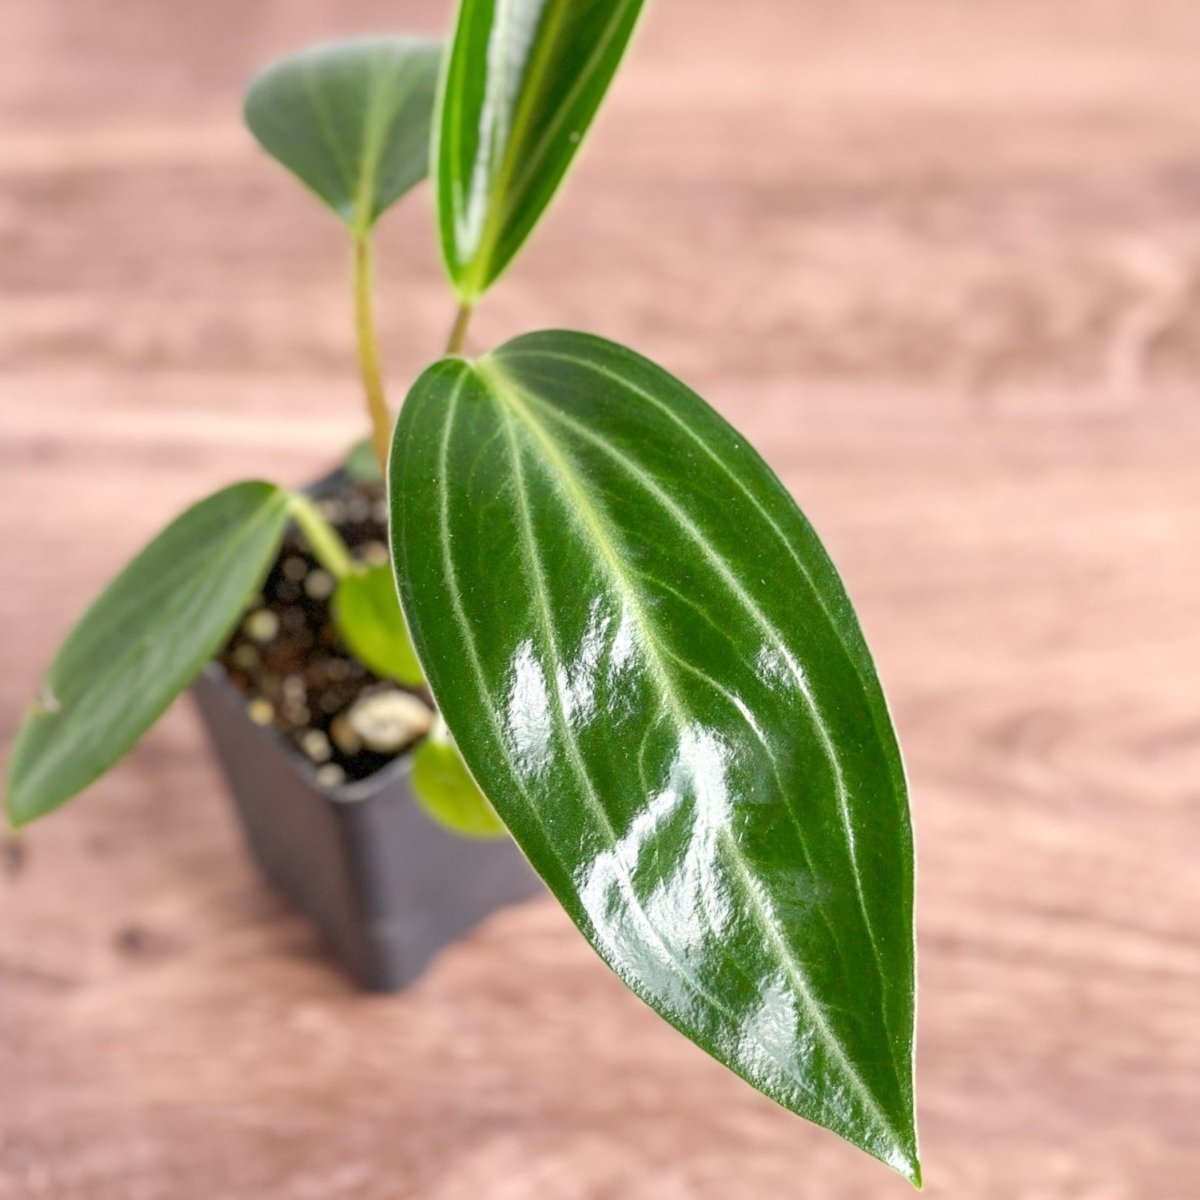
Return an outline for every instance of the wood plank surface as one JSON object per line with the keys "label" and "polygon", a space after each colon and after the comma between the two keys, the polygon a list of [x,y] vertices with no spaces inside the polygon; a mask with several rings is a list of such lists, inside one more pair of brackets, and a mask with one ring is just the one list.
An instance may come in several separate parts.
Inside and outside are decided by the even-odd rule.
{"label": "wood plank surface", "polygon": [[[630,341],[692,382],[762,447],[826,538],[856,597],[891,694],[911,773],[920,858],[919,1098],[928,1194],[960,1200],[1185,1200],[1200,1194],[1200,411],[1200,8],[1189,0],[656,1],[577,173],[525,257],[479,315],[477,345],[543,325],[578,326]],[[509,911],[454,948],[405,996],[365,999],[346,986],[315,936],[251,871],[193,715],[180,707],[77,805],[0,847],[0,1198],[163,1200],[728,1200],[901,1197],[907,1185],[828,1135],[790,1118],[690,1047],[621,989],[548,900]],[[253,147],[237,119],[240,84],[264,57],[332,33],[445,22],[444,5],[406,0],[9,1],[0,6],[0,740],[4,744],[56,641],[91,593],[154,528],[203,490],[249,474],[302,482],[360,430],[340,239],[331,221]],[[385,222],[381,305],[389,370],[397,390],[441,345],[452,312],[434,253],[427,191]]]}

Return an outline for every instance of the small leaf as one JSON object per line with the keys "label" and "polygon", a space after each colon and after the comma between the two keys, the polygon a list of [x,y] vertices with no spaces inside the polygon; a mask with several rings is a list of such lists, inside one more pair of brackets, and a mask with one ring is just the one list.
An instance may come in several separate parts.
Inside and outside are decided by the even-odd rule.
{"label": "small leaf", "polygon": [[586,335],[550,332],[519,338],[475,363],[444,359],[419,378],[400,413],[390,471],[393,557],[409,626],[434,695],[472,774],[518,843],[596,950],[635,992],[686,1035],[780,1104],[835,1131],[914,1181],[919,1179],[912,1086],[914,979],[912,844],[904,773],[883,694],[844,587],[809,524],[764,461],[712,409],[675,379],[631,351]]}
{"label": "small leaf", "polygon": [[440,235],[447,269],[461,299],[470,304],[495,281],[530,234],[564,176],[620,62],[642,5],[640,0],[463,0],[435,123],[437,142],[434,152]]}
{"label": "small leaf", "polygon": [[479,838],[493,838],[505,835],[505,827],[476,785],[443,725],[440,721],[439,726],[425,738],[416,751],[412,779],[416,798],[433,819],[460,835]]}
{"label": "small leaf", "polygon": [[361,483],[382,483],[383,475],[371,438],[364,438],[353,444],[347,452],[342,468],[351,480]]}
{"label": "small leaf", "polygon": [[266,483],[250,482],[231,486],[196,504],[167,527],[116,577],[70,633],[46,675],[41,698],[29,710],[19,730],[9,766],[6,803],[10,819],[16,826],[41,816],[86,787],[127,752],[223,644],[243,611],[248,596],[260,585],[280,545],[288,514],[288,493]]}
{"label": "small leaf", "polygon": [[245,121],[264,149],[302,180],[352,228],[364,233],[389,206],[427,175],[430,131],[441,53],[440,42],[408,37],[380,37],[331,42],[301,50],[265,68],[252,82],[245,100]]}
{"label": "small leaf", "polygon": [[333,614],[339,633],[354,656],[377,675],[396,680],[411,687],[420,685],[424,680],[397,597],[393,574],[388,564],[357,569],[339,581],[333,600]]}

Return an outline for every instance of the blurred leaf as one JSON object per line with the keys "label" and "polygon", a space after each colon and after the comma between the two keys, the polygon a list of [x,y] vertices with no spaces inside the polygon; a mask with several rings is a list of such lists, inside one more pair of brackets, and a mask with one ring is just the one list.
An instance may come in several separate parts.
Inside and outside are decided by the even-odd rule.
{"label": "blurred leaf", "polygon": [[339,633],[355,657],[377,675],[392,679],[411,687],[420,685],[425,680],[409,637],[406,623],[397,598],[391,565],[385,564],[356,570],[339,581],[333,600],[333,614]]}
{"label": "blurred leaf", "polygon": [[533,229],[564,176],[616,70],[642,6],[642,0],[462,0],[437,121],[435,164],[440,233],[446,265],[461,300],[472,304],[504,270]]}
{"label": "blurred leaf", "polygon": [[40,700],[31,707],[20,727],[9,766],[6,802],[10,819],[16,826],[41,816],[86,787],[126,753],[225,642],[254,590],[259,587],[277,553],[288,517],[288,494],[268,483],[246,482],[225,489],[193,506],[158,535],[113,581],[71,631],[47,673]]}
{"label": "blurred leaf", "polygon": [[670,375],[630,350],[580,333],[550,332],[525,336],[474,362],[446,358],[419,377],[400,412],[390,469],[393,560],[409,625],[434,696],[474,777],[520,846],[597,951],[632,989],[682,1032],[770,1097],[858,1145],[916,1183],[919,1179],[912,1080],[914,977],[912,841],[904,772],[883,693],[843,584],[810,525],[764,461],[712,408]]}
{"label": "blurred leaf", "polygon": [[355,443],[349,450],[343,464],[344,471],[351,480],[361,483],[377,483],[383,481],[383,474],[371,438],[365,438]]}
{"label": "blurred leaf", "polygon": [[505,827],[476,785],[443,725],[426,737],[416,751],[412,779],[416,798],[433,819],[460,835],[482,838],[502,837],[506,832]]}
{"label": "blurred leaf", "polygon": [[399,36],[354,39],[323,44],[301,50],[267,67],[252,81],[245,100],[245,121],[265,150],[295,174],[356,231],[365,232],[386,209],[427,174],[431,122],[442,47],[440,42]]}

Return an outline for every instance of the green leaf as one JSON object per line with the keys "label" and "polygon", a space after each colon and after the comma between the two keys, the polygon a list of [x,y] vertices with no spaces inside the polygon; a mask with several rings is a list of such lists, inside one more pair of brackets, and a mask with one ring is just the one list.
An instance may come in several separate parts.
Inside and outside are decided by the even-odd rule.
{"label": "green leaf", "polygon": [[339,580],[333,599],[333,614],[338,630],[347,646],[357,659],[377,675],[396,680],[412,688],[424,682],[423,674],[412,645],[397,597],[393,574],[388,564],[358,569]]}
{"label": "green leaf", "polygon": [[912,843],[904,773],[884,697],[844,587],[809,524],[759,455],[703,401],[662,370],[628,350],[582,334],[547,332],[519,338],[477,362],[443,359],[417,380],[398,418],[391,465],[393,554],[404,610],[432,691],[473,775],[521,847],[596,950],[633,990],[682,1032],[773,1099],[850,1140],[915,1182],[919,1179],[912,1086],[914,972]]}
{"label": "green leaf", "polygon": [[493,838],[505,835],[505,827],[470,775],[443,723],[426,737],[416,751],[412,779],[416,798],[431,817],[454,832],[468,837]]}
{"label": "green leaf", "polygon": [[47,672],[40,698],[28,712],[20,728],[9,764],[6,799],[9,818],[15,826],[41,816],[86,787],[126,753],[225,642],[252,592],[260,585],[278,550],[288,516],[288,494],[265,482],[235,484],[194,505],[165,529],[117,576],[72,630]]}
{"label": "green leaf", "polygon": [[495,281],[530,234],[564,176],[617,68],[643,4],[640,0],[463,0],[442,88],[434,154],[440,233],[447,270],[461,299],[470,305]]}
{"label": "green leaf", "polygon": [[296,175],[357,232],[366,232],[387,208],[427,175],[431,124],[442,43],[410,37],[381,37],[332,42],[304,49],[268,66],[252,81],[245,100],[244,119],[265,150]]}
{"label": "green leaf", "polygon": [[364,438],[353,444],[347,452],[342,468],[351,480],[362,483],[378,483],[383,481],[383,474],[371,438]]}

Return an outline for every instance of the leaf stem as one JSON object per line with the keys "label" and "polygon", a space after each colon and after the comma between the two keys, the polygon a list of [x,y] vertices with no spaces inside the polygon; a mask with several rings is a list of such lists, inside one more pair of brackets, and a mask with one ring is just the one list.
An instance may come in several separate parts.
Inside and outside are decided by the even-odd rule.
{"label": "leaf stem", "polygon": [[468,329],[473,312],[473,306],[464,302],[459,305],[449,338],[445,352],[447,356],[460,354],[464,346]]}
{"label": "leaf stem", "polygon": [[390,447],[391,421],[380,364],[373,311],[373,268],[371,238],[369,230],[356,230],[354,236],[353,272],[356,338],[360,372],[371,423],[373,448],[385,475]]}
{"label": "leaf stem", "polygon": [[342,537],[311,500],[300,493],[290,493],[288,505],[289,514],[307,539],[317,560],[335,579],[340,580],[355,572],[358,568]]}

